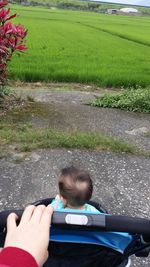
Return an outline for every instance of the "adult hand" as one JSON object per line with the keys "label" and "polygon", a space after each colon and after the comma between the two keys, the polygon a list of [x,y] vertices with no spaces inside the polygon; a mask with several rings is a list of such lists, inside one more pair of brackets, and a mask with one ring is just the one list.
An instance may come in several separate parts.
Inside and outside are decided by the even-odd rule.
{"label": "adult hand", "polygon": [[48,252],[49,236],[51,220],[52,214],[54,209],[50,206],[45,207],[44,205],[40,205],[36,207],[32,205],[29,205],[24,211],[20,222],[18,226],[16,225],[17,215],[13,213],[8,216],[7,221],[7,233],[4,247],[17,247],[26,251],[30,253],[35,259],[38,265],[41,267],[47,259],[48,257]]}

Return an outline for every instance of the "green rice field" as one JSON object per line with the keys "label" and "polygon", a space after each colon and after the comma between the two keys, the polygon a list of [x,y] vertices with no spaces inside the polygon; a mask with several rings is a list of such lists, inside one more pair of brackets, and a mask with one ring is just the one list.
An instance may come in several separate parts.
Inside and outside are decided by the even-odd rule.
{"label": "green rice field", "polygon": [[12,11],[17,13],[18,17],[16,21],[24,25],[28,30],[27,44],[28,48],[27,52],[21,56],[15,55],[9,67],[9,77],[14,80],[31,81],[48,81],[92,83],[105,87],[136,87],[140,86],[145,87],[150,85],[150,17],[120,16],[95,13],[53,9],[46,9],[35,7],[29,7],[13,6]]}

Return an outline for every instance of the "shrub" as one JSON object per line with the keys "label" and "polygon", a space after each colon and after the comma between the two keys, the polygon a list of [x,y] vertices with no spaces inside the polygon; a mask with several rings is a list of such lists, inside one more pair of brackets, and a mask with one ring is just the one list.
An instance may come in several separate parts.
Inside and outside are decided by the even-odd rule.
{"label": "shrub", "polygon": [[10,22],[10,20],[17,16],[15,15],[17,14],[10,15],[10,8],[7,9],[5,8],[8,4],[8,2],[4,0],[0,0],[0,90],[3,87],[6,80],[6,72],[8,63],[11,59],[14,52],[21,52],[25,50],[26,50],[25,41],[25,39],[27,32],[22,25],[18,24],[19,25],[15,25]]}
{"label": "shrub", "polygon": [[129,89],[117,94],[114,95],[108,94],[103,95],[105,96],[99,97],[94,101],[90,104],[94,106],[103,107],[118,108],[136,112],[141,112],[150,113],[150,88],[144,89],[141,88],[137,89]]}

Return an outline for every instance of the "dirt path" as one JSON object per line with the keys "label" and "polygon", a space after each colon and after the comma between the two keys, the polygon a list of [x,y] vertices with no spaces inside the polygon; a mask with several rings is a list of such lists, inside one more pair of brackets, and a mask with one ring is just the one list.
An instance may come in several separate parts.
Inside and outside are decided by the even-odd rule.
{"label": "dirt path", "polygon": [[94,100],[96,95],[104,93],[103,91],[99,93],[91,92],[93,93],[87,92],[76,91],[70,92],[55,92],[48,89],[23,89],[25,90],[18,89],[18,93],[22,96],[29,95],[33,97],[35,101],[44,102],[50,108],[55,111],[55,116],[50,116],[44,119],[35,117],[31,120],[34,124],[40,127],[54,127],[59,129],[72,130],[78,130],[86,132],[90,132],[105,133],[105,134],[120,138],[131,143],[135,144],[139,147],[146,150],[150,150],[150,138],[146,136],[146,132],[150,132],[150,114],[143,114],[124,111],[122,110],[103,108],[92,107],[84,104],[90,101],[90,100]]}

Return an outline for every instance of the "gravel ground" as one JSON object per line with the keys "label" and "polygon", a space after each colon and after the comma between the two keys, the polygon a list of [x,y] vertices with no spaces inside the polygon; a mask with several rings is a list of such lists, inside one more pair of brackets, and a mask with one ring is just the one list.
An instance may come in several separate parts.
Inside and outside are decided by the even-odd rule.
{"label": "gravel ground", "polygon": [[[150,174],[150,162],[149,158],[128,155],[123,153],[121,154],[117,154],[109,152],[96,152],[84,150],[74,150],[56,149],[54,150],[40,150],[30,153],[21,163],[16,163],[13,158],[3,159],[0,160],[0,188],[1,194],[0,205],[0,209],[9,208],[20,208],[28,203],[42,198],[54,196],[58,192],[57,185],[57,177],[61,168],[69,164],[75,164],[83,167],[89,170],[93,179],[94,185],[94,190],[93,199],[98,200],[107,208],[110,213],[117,214],[135,215],[143,217],[147,217],[150,213],[150,207],[149,203],[150,199]],[[150,266],[150,259],[137,259],[133,258],[132,266],[141,267],[146,267]]]}

